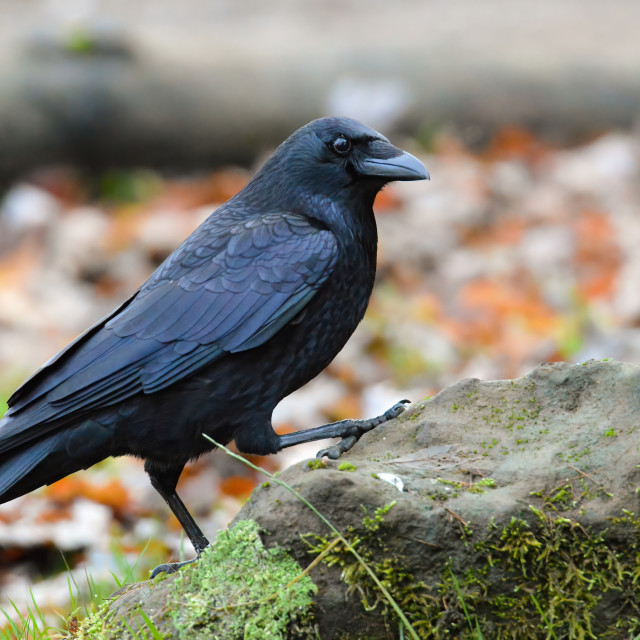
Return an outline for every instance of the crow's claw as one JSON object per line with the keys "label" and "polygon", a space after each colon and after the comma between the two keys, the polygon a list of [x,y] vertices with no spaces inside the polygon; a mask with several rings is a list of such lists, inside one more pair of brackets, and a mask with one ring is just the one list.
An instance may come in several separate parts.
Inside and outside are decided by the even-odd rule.
{"label": "crow's claw", "polygon": [[354,435],[345,437],[337,443],[327,448],[320,450],[315,457],[320,458],[327,457],[334,460],[339,458],[344,453],[354,446],[358,439],[358,437]]}
{"label": "crow's claw", "polygon": [[154,578],[161,573],[171,574],[176,572],[187,565],[195,563],[200,557],[198,554],[195,558],[185,561],[181,562],[169,563],[165,563],[158,566],[154,568],[150,575],[150,579]]}
{"label": "crow's claw", "polygon": [[373,429],[381,424],[397,417],[406,410],[406,404],[411,401],[404,399],[394,405],[383,414],[373,418],[361,420],[347,420],[335,424],[343,427],[342,433],[335,434],[342,438],[339,442],[327,448],[320,450],[316,455],[317,458],[327,457],[331,459],[337,459],[344,453],[351,449],[363,434]]}
{"label": "crow's claw", "polygon": [[405,411],[407,403],[409,405],[411,401],[407,399],[403,399],[397,403],[387,411],[384,415],[387,420],[395,418]]}

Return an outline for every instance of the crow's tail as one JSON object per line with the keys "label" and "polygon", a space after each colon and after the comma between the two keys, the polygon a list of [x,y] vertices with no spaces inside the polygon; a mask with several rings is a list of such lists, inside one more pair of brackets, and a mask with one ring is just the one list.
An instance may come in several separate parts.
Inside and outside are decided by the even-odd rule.
{"label": "crow's tail", "polygon": [[35,429],[30,435],[39,437],[25,438],[25,429],[18,423],[14,424],[15,416],[5,416],[0,422],[0,504],[30,492],[42,486],[50,484],[81,469],[85,469],[113,454],[112,447],[112,434],[111,429],[89,420],[79,424],[59,425]]}
{"label": "crow's tail", "polygon": [[55,468],[55,462],[50,460],[51,454],[55,451],[57,443],[57,436],[53,436],[45,440],[31,444],[17,450],[10,450],[0,454],[0,503],[6,502],[52,482],[64,476],[65,472]]}

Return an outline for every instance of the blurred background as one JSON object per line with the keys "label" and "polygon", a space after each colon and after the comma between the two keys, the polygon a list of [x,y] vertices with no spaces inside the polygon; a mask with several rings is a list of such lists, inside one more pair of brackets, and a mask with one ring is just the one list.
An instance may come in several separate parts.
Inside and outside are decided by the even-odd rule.
{"label": "blurred background", "polygon": [[[273,421],[280,433],[334,420],[379,414],[400,398],[421,399],[464,377],[511,378],[525,373],[541,361],[611,358],[640,363],[640,37],[640,4],[635,0],[544,0],[426,1],[216,0],[0,0],[0,415],[12,390],[65,344],[131,294],[153,270],[208,214],[242,187],[273,148],[299,126],[322,115],[346,115],[363,120],[421,158],[431,173],[431,182],[392,185],[375,202],[380,236],[378,280],[366,319],[328,370],[277,408]],[[118,458],[0,507],[0,606],[16,619],[30,607],[63,629],[72,610],[83,612],[126,581],[145,579],[157,563],[193,553],[161,499],[151,487],[139,461]],[[219,452],[187,468],[178,489],[209,537],[226,525],[260,479]],[[272,471],[315,454],[319,444],[258,461]],[[6,637],[37,637],[34,629],[20,636],[6,627]]]}

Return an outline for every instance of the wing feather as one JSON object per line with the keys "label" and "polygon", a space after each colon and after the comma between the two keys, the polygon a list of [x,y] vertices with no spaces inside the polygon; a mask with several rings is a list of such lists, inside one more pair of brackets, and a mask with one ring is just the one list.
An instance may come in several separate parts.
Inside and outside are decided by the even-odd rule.
{"label": "wing feather", "polygon": [[151,277],[138,293],[113,314],[93,327],[38,372],[13,395],[9,403],[8,419],[0,423],[0,451],[40,436],[64,421],[91,410],[111,405],[140,393],[155,393],[186,378],[224,354],[255,348],[271,338],[305,307],[333,271],[338,252],[336,239],[330,231],[318,228],[298,214],[268,214],[243,221],[236,215],[227,219],[217,214],[202,225]]}

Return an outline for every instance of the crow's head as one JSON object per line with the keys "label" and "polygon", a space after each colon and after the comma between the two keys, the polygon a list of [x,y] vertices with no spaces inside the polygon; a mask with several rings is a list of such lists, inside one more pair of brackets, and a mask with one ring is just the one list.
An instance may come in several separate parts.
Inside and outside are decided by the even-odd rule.
{"label": "crow's head", "polygon": [[399,180],[416,180],[429,179],[429,175],[422,163],[412,155],[394,146],[381,134],[358,121],[348,118],[329,117],[315,120],[294,132],[276,151],[253,181],[263,189],[266,182],[276,187],[280,197],[315,196],[344,201],[358,199],[367,203],[372,202],[377,192],[387,183]]}

